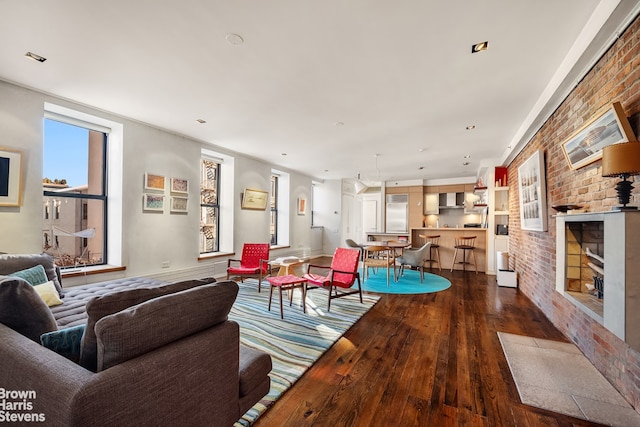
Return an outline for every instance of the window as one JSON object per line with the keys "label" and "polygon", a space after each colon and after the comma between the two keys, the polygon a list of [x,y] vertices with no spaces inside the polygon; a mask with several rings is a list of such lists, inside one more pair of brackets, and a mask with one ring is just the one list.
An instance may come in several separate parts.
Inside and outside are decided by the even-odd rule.
{"label": "window", "polygon": [[[106,235],[107,213],[106,168],[108,132],[74,124],[72,119],[46,117],[44,125],[44,147],[43,196],[45,209],[43,229],[45,234],[44,251],[52,255],[57,265],[64,267],[82,265],[97,265],[106,263]],[[53,236],[53,248],[49,242],[49,235]],[[53,215],[49,214],[52,208]]]}
{"label": "window", "polygon": [[272,246],[278,244],[278,187],[279,179],[278,175],[272,174],[271,177],[270,205],[270,243]]}
{"label": "window", "polygon": [[285,246],[289,245],[290,199],[290,174],[284,171],[273,169],[271,170],[270,213],[270,235],[271,239],[270,244],[273,246]]}
{"label": "window", "polygon": [[219,232],[220,218],[220,206],[219,202],[220,186],[220,173],[221,165],[217,161],[202,157],[201,162],[200,184],[201,202],[200,231],[200,248],[199,250],[201,254],[210,253],[219,251],[219,246],[220,236]]}

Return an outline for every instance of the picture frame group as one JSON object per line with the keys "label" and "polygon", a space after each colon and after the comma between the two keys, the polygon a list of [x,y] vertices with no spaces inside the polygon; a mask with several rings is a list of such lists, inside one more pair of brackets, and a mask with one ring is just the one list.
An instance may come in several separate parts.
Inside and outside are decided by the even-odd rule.
{"label": "picture frame group", "polygon": [[[143,212],[164,212],[165,202],[165,191],[167,179],[164,175],[146,172],[144,178]],[[169,189],[170,193],[169,204],[169,211],[172,213],[188,213],[189,180],[183,178],[173,177],[169,181]]]}

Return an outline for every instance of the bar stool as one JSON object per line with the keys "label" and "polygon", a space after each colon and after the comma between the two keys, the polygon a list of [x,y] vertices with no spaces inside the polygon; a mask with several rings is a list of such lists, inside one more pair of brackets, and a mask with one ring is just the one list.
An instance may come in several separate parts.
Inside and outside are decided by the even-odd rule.
{"label": "bar stool", "polygon": [[432,269],[432,263],[437,262],[439,270],[441,271],[441,267],[439,250],[440,244],[439,246],[439,241],[440,235],[419,235],[420,238],[423,239],[423,244],[429,242],[431,243],[430,250],[430,259],[424,261],[429,263],[429,268]]}
{"label": "bar stool", "polygon": [[470,251],[473,259],[473,264],[477,275],[477,267],[475,255],[475,242],[476,236],[462,236],[455,239],[454,251],[452,264],[451,269],[452,273],[456,262],[456,258],[458,250],[462,250],[463,254],[463,261],[457,263],[463,264],[463,271],[467,270],[466,269],[466,265],[472,263],[467,261],[467,257],[466,255],[467,251]]}

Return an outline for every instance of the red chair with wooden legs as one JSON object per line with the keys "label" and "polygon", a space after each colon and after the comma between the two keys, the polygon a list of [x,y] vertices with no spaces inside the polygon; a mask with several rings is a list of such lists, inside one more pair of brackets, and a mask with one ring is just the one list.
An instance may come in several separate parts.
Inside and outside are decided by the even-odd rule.
{"label": "red chair with wooden legs", "polygon": [[246,277],[258,277],[258,290],[260,293],[262,279],[271,273],[271,266],[269,263],[269,255],[270,245],[267,243],[247,243],[243,245],[242,256],[240,260],[236,259],[228,259],[227,280],[232,276],[240,277],[241,282]]}
{"label": "red chair with wooden legs", "polygon": [[[358,268],[360,257],[360,251],[355,249],[341,248],[337,248],[333,256],[330,267],[314,265],[308,265],[307,272],[302,278],[306,279],[304,294],[308,289],[323,288],[329,291],[327,311],[330,311],[331,300],[337,298],[355,294],[359,294],[360,302],[363,303],[360,277]],[[312,272],[312,268],[315,271],[320,270],[327,271],[326,275],[317,274]],[[357,289],[351,289],[351,288],[357,280]]]}

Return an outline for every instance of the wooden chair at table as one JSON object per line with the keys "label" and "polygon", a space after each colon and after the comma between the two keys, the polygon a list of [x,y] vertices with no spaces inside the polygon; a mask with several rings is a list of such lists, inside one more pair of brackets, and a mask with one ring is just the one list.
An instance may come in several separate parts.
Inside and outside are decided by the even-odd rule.
{"label": "wooden chair at table", "polygon": [[[309,289],[320,288],[327,289],[329,293],[327,311],[330,311],[331,300],[333,299],[355,294],[359,294],[360,302],[363,303],[360,276],[358,270],[360,255],[360,251],[355,249],[343,248],[337,248],[333,256],[330,267],[309,264],[307,268],[307,272],[303,277],[306,281],[304,285],[304,296]],[[325,276],[312,271],[327,271]],[[357,280],[357,290],[351,289]]]}
{"label": "wooden chair at table", "polygon": [[440,272],[441,270],[440,256],[439,249],[440,248],[439,241],[440,235],[426,235],[422,234],[418,236],[423,240],[423,243],[431,243],[430,250],[430,258],[425,262],[429,262],[429,268],[432,268],[432,264],[436,261]]}
{"label": "wooden chair at table", "polygon": [[243,246],[242,256],[240,260],[236,259],[228,259],[227,280],[232,276],[239,276],[242,281],[246,277],[258,277],[258,290],[260,293],[262,280],[266,276],[271,274],[271,266],[269,262],[269,253],[270,245],[267,243],[245,243]]}
{"label": "wooden chair at table", "polygon": [[462,250],[463,254],[463,258],[461,262],[457,262],[463,265],[463,271],[467,270],[466,269],[466,265],[472,263],[467,261],[466,251],[470,251],[473,259],[473,264],[477,275],[477,267],[475,255],[475,242],[476,236],[464,236],[455,238],[454,253],[451,269],[452,273],[456,262],[456,257],[459,250]]}
{"label": "wooden chair at table", "polygon": [[363,264],[363,273],[365,282],[369,274],[369,268],[386,268],[386,273],[387,287],[390,283],[390,271],[392,267],[394,282],[396,277],[395,251],[387,246],[372,246],[374,245],[365,247],[365,250]]}

